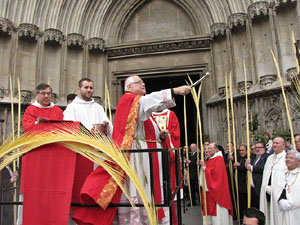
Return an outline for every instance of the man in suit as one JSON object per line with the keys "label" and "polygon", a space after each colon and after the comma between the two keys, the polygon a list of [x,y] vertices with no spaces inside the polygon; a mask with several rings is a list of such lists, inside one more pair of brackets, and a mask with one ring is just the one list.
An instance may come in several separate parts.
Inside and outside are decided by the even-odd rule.
{"label": "man in suit", "polygon": [[259,208],[259,203],[261,186],[262,182],[264,167],[267,159],[269,155],[270,154],[266,153],[266,149],[264,143],[260,142],[259,142],[255,144],[255,154],[251,155],[251,159],[247,159],[246,161],[246,165],[247,169],[251,171],[252,175],[251,184],[251,206],[258,208]]}
{"label": "man in suit", "polygon": [[296,147],[295,145],[295,147],[298,152],[300,152],[300,134],[296,134],[294,137]]}
{"label": "man in suit", "polygon": [[[18,171],[13,171],[12,166],[11,164],[3,168],[1,172],[2,182],[1,186],[2,196],[2,201],[12,202],[13,200],[14,190],[19,187]],[[0,224],[11,225],[15,224],[14,223],[14,206],[12,205],[5,205],[1,206],[1,219]],[[14,183],[16,183],[16,187],[14,187]],[[3,157],[5,158],[8,156],[6,155]]]}
{"label": "man in suit", "polygon": [[198,180],[199,180],[197,168],[197,161],[198,163],[197,154],[197,145],[194,143],[193,142],[190,146],[189,158],[190,159],[186,160],[186,167],[190,168],[189,169],[189,174],[191,190],[192,205],[194,206],[198,205],[196,203],[196,195],[195,193],[197,192],[199,196]]}

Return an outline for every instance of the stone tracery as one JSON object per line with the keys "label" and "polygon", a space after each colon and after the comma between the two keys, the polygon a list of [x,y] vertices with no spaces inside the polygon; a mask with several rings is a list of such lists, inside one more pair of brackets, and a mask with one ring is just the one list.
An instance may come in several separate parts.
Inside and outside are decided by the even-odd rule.
{"label": "stone tracery", "polygon": [[[285,13],[289,11],[293,15],[298,15],[299,2],[294,0],[250,1],[196,0],[198,1],[178,0],[168,3],[164,0],[141,1],[135,0],[121,1],[117,5],[116,1],[101,0],[89,1],[44,1],[38,0],[33,3],[19,1],[3,0],[0,4],[0,51],[8,57],[2,57],[3,67],[0,77],[4,81],[0,87],[0,102],[9,102],[8,91],[8,75],[12,74],[15,78],[20,76],[26,83],[24,90],[24,103],[29,103],[32,99],[28,93],[32,91],[37,82],[47,82],[47,78],[44,74],[52,75],[51,84],[55,87],[56,101],[60,106],[65,104],[64,99],[68,91],[72,91],[75,86],[72,82],[81,74],[96,80],[98,86],[96,95],[103,98],[104,81],[107,77],[115,103],[121,92],[121,85],[112,85],[121,81],[126,74],[141,72],[148,76],[155,76],[153,71],[172,71],[178,68],[182,71],[195,67],[200,71],[204,68],[214,75],[208,81],[213,85],[203,93],[204,128],[209,130],[211,138],[215,138],[220,143],[225,142],[216,135],[217,126],[208,124],[210,120],[217,120],[216,116],[211,116],[207,112],[211,110],[220,110],[219,102],[224,104],[224,80],[225,72],[232,72],[233,76],[236,107],[241,107],[241,97],[244,91],[243,71],[241,67],[242,60],[246,61],[249,96],[257,96],[256,108],[261,108],[265,101],[260,93],[279,90],[276,72],[269,53],[269,47],[273,48],[277,57],[283,66],[282,73],[286,75],[286,85],[290,85],[290,77],[295,74],[295,66],[288,48],[291,41],[287,34],[293,30],[298,41],[300,37],[299,22],[296,18],[287,18]],[[151,31],[148,38],[142,40],[139,36],[143,31],[141,27],[134,31],[136,36],[130,39],[125,35],[132,32],[133,24],[139,21],[146,23],[151,28],[151,20],[143,20],[143,15],[137,15],[144,9],[148,9],[147,4],[154,5],[172,4],[173,14],[185,17],[186,24],[180,25],[179,36],[174,36],[175,29],[169,21],[166,29],[162,26],[158,36],[151,36]],[[273,114],[262,114],[270,118],[270,123],[264,122],[265,128],[275,121]],[[190,26],[189,33],[184,34],[184,26]]]}

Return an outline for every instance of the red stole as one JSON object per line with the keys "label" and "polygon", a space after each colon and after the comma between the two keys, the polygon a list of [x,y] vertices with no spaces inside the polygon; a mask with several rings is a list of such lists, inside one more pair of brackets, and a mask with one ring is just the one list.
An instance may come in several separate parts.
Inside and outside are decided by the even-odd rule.
{"label": "red stole", "polygon": [[[229,210],[229,214],[233,216],[233,211],[228,182],[226,169],[223,157],[219,156],[208,160],[206,163],[205,175],[207,188],[208,188],[208,192],[206,192],[207,200],[207,207],[208,215],[217,216],[216,211],[216,204],[217,202],[220,206]],[[202,206],[203,214],[206,215],[203,205]]]}
{"label": "red stole", "polygon": [[[97,204],[102,207],[96,208],[79,208],[75,210],[72,218],[80,225],[86,224],[101,225],[110,225],[113,221],[118,207],[106,208],[111,203],[119,203],[122,193],[121,189],[107,172],[100,166],[88,176],[81,190],[81,199],[83,204]],[[121,149],[131,149],[139,108],[139,100],[141,96],[138,96],[131,93],[125,93],[118,102],[115,117],[112,139],[119,145]]]}
{"label": "red stole", "polygon": [[[166,123],[166,127],[165,127],[169,132],[169,137],[168,137],[162,141],[163,147],[163,148],[167,149],[174,148],[179,148],[180,146],[180,127],[178,119],[176,115],[173,111],[169,110],[163,113],[152,113],[154,114],[154,118],[157,116],[164,116],[168,117]],[[172,192],[175,191],[176,185],[176,174],[175,155],[173,151],[170,151],[170,166],[171,184],[171,188]],[[172,209],[173,215],[173,224],[176,225],[177,223],[177,219],[175,211],[174,202],[171,204],[173,205]],[[181,179],[181,165],[179,163],[179,175]],[[182,184],[181,187],[182,189]]]}
{"label": "red stole", "polygon": [[[159,163],[158,154],[157,152],[153,152],[153,172],[154,182],[153,180],[154,188],[154,195],[155,203],[162,203],[162,200],[161,195],[162,197],[160,180],[159,171]],[[147,140],[156,141],[154,142],[147,142],[147,145],[148,149],[157,149],[156,138],[155,130],[152,123],[150,119],[149,119],[144,122],[145,138]],[[158,215],[158,219],[160,220],[165,217],[165,215],[162,207],[161,209],[157,210]]]}

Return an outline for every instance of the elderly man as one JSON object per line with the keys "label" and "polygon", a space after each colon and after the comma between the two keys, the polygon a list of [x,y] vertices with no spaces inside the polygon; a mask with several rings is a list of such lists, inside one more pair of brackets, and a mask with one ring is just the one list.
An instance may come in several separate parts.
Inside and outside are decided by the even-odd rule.
{"label": "elderly man", "polygon": [[282,220],[278,223],[284,225],[288,225],[299,224],[300,218],[300,198],[299,194],[300,186],[300,177],[298,177],[300,170],[299,166],[300,164],[300,153],[296,150],[292,150],[287,153],[285,161],[286,163],[287,169],[281,171],[280,178],[278,183],[276,183],[276,191],[278,202],[280,208],[283,213]]}
{"label": "elderly man", "polygon": [[251,171],[251,200],[251,206],[258,208],[259,208],[259,203],[261,186],[262,182],[264,167],[267,159],[269,155],[270,154],[266,153],[266,149],[263,142],[259,142],[254,145],[255,150],[255,154],[251,155],[251,159],[247,159],[246,162],[246,168]]}
{"label": "elderly man", "polygon": [[[208,158],[207,162],[201,161],[201,169],[202,171],[200,179],[201,184],[202,188],[205,188],[206,194],[206,200],[207,214],[205,210],[204,204],[202,204],[203,216],[203,224],[206,224],[205,214],[208,216],[208,224],[217,225],[229,225],[233,224],[232,218],[233,214],[232,202],[231,201],[226,171],[225,164],[220,151],[219,152],[216,143],[212,143],[207,147],[206,154]],[[202,176],[206,175],[205,176],[205,186],[202,180]],[[202,200],[203,203],[203,197]]]}
{"label": "elderly man", "polygon": [[[168,132],[160,132],[158,127],[151,115],[154,112],[163,110],[175,106],[173,96],[178,94],[183,95],[189,94],[191,89],[188,85],[175,88],[163,90],[146,95],[146,89],[143,80],[138,76],[131,76],[126,79],[125,84],[125,94],[122,96],[117,105],[112,138],[119,145],[121,149],[135,149],[160,148],[161,144],[158,141],[159,138],[167,138]],[[89,209],[83,208],[76,211],[73,216],[81,224],[91,224],[95,225],[100,224],[104,224],[111,225],[115,219],[115,224],[143,224],[148,222],[146,213],[144,208],[107,208],[109,203],[126,203],[129,201],[124,197],[120,189],[102,167],[98,167],[86,180],[81,192],[81,198],[85,204],[99,204],[100,208],[96,209]],[[149,190],[150,182],[146,182],[150,176],[148,168],[149,164],[148,153],[130,154],[130,161],[136,169],[138,174],[144,182],[144,188]],[[156,175],[154,181],[155,196],[154,197],[156,202],[162,201],[162,196],[159,172],[160,156],[153,154],[153,168]],[[134,203],[140,203],[138,194],[131,181],[127,180],[126,187]],[[158,219],[160,223],[167,224],[168,220],[167,211],[162,209],[158,209]],[[116,215],[118,209],[118,214]]]}
{"label": "elderly man", "polygon": [[282,213],[277,202],[278,198],[276,198],[276,189],[275,189],[278,179],[280,172],[281,171],[286,169],[285,158],[286,154],[285,149],[285,142],[282,137],[278,137],[273,140],[273,146],[274,154],[268,157],[264,168],[263,177],[260,195],[260,210],[265,213],[266,217],[266,224],[275,225],[281,225],[282,217]]}

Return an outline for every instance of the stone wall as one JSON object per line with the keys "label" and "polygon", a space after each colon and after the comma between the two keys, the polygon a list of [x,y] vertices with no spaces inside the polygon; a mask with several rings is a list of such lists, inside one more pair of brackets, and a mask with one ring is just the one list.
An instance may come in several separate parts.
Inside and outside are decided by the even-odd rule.
{"label": "stone wall", "polygon": [[[225,74],[232,72],[238,145],[245,141],[244,62],[246,68],[249,99],[249,109],[252,115],[258,114],[260,126],[258,132],[267,131],[271,133],[274,129],[287,129],[288,127],[277,74],[269,48],[272,48],[279,62],[285,86],[291,86],[290,79],[295,73],[296,62],[294,56],[291,38],[293,30],[296,40],[300,40],[300,2],[295,0],[257,1],[244,0],[235,3],[221,0],[212,1],[164,0],[140,1],[136,0],[120,1],[118,5],[115,1],[82,1],[80,6],[73,1],[65,1],[65,7],[60,0],[55,7],[51,1],[45,5],[43,1],[30,5],[16,1],[4,0],[0,5],[0,119],[5,119],[4,129],[7,136],[11,132],[10,109],[9,75],[12,75],[15,107],[17,106],[17,78],[20,79],[23,108],[34,99],[33,90],[38,83],[44,82],[52,84],[54,102],[61,106],[66,106],[66,95],[76,91],[77,81],[83,77],[89,77],[95,81],[95,97],[100,103],[104,96],[105,79],[110,91],[113,109],[122,93],[121,83],[126,76],[136,74],[146,77],[154,77],[191,74],[201,75],[208,71],[212,74],[203,83],[202,99],[203,127],[205,133],[210,135],[210,140],[224,145],[227,138],[227,126],[225,100]],[[288,94],[295,131],[299,132],[300,128],[297,102]]]}
{"label": "stone wall", "polygon": [[[245,100],[244,96],[245,88],[245,83],[243,63],[244,61],[247,75],[247,88],[249,99],[249,116],[257,114],[259,125],[257,132],[261,134],[265,131],[271,133],[275,130],[288,130],[288,124],[279,82],[275,65],[271,53],[271,48],[278,60],[285,87],[291,86],[291,79],[296,73],[296,62],[294,54],[292,38],[293,31],[296,39],[300,39],[299,6],[295,1],[278,1],[277,3],[264,1],[258,1],[248,6],[248,13],[240,13],[229,15],[227,23],[219,23],[211,25],[211,36],[213,40],[212,55],[213,74],[216,80],[217,92],[211,93],[213,95],[206,101],[207,111],[207,122],[205,126],[209,131],[211,139],[219,143],[226,143],[227,137],[227,121],[225,99],[225,73],[232,73],[234,90],[233,91],[234,100],[237,137],[237,144],[241,144],[246,142],[245,129]],[[297,102],[289,90],[288,93],[288,100],[291,110],[295,132],[299,132],[300,128],[297,119],[299,116],[299,107]]]}

